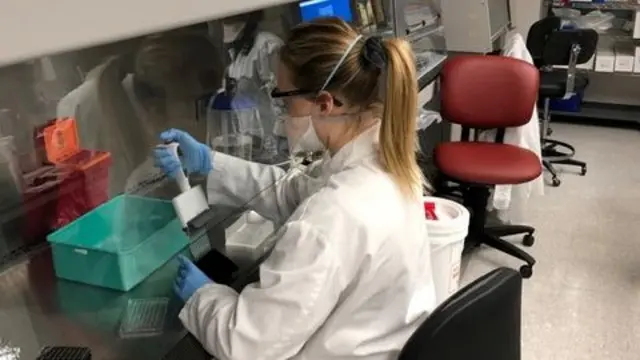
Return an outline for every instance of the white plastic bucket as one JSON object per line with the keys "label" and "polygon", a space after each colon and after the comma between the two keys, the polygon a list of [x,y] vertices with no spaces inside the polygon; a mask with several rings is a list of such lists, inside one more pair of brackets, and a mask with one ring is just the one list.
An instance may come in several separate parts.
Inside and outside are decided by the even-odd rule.
{"label": "white plastic bucket", "polygon": [[433,197],[424,197],[424,203],[433,203],[437,220],[430,220],[425,213],[428,235],[431,245],[431,255],[434,283],[436,291],[436,298],[438,305],[450,296],[457,291],[459,287],[461,258],[465,239],[468,233],[470,214],[465,207],[455,202],[445,199]]}

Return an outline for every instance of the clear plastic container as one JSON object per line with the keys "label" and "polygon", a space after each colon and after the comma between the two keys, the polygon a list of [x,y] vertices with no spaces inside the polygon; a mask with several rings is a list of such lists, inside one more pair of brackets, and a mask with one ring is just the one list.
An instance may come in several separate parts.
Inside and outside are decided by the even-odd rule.
{"label": "clear plastic container", "polygon": [[147,299],[130,299],[123,315],[119,332],[120,337],[125,339],[132,338],[156,336],[162,334],[164,330],[166,316],[169,300],[168,298],[149,298]]}

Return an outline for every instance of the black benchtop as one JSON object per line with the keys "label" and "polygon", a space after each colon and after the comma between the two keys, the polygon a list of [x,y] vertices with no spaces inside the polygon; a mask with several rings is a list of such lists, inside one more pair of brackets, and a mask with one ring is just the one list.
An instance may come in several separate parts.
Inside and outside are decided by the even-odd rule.
{"label": "black benchtop", "polygon": [[[19,349],[21,359],[35,359],[42,347],[57,345],[90,347],[94,360],[159,359],[185,358],[186,353],[190,359],[211,359],[196,340],[188,334],[181,324],[177,316],[184,303],[173,294],[172,286],[177,270],[177,261],[171,260],[130,292],[121,292],[59,279],[55,276],[50,248],[45,245],[31,253],[28,257],[0,273],[0,354],[3,345]],[[132,339],[120,339],[118,332],[121,318],[129,299],[150,298],[165,297],[170,299],[164,330],[160,336]],[[247,284],[255,280],[260,260],[253,263],[243,265],[229,277],[229,285],[239,291]],[[225,227],[241,209],[227,212],[222,215],[225,220],[217,223]],[[185,249],[183,253],[188,254],[189,250]],[[203,232],[195,237],[204,236]]]}

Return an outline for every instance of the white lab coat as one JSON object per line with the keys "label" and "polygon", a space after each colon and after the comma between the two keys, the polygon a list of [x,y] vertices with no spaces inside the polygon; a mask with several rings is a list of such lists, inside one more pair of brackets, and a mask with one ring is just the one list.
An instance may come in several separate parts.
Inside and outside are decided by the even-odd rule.
{"label": "white lab coat", "polygon": [[[544,194],[544,184],[542,175],[535,179],[527,183],[516,185],[498,185],[495,187],[491,203],[494,209],[498,210],[500,218],[507,222],[519,222],[524,221],[526,205],[531,196],[539,196]],[[537,106],[534,105],[533,113],[529,122],[523,126],[512,128],[508,128],[505,132],[504,142],[508,144],[515,145],[533,151],[541,160],[540,129]],[[526,61],[533,65],[533,60],[527,48],[524,40],[520,34],[512,31],[507,37],[502,55]],[[481,134],[481,140],[490,141],[494,141],[495,137],[495,131],[486,131]]]}
{"label": "white lab coat", "polygon": [[287,173],[276,167],[252,163],[218,153],[213,158],[214,169],[208,177],[209,202],[216,203],[249,204],[253,210],[275,222],[282,224],[274,250],[260,267],[260,282],[248,285],[240,294],[226,286],[214,284],[199,289],[181,311],[180,318],[187,329],[218,359],[356,359],[393,360],[410,336],[436,303],[430,260],[430,244],[427,237],[421,201],[407,201],[378,163],[374,143],[379,130],[374,127],[319,164],[319,177],[312,177],[298,170]]}
{"label": "white lab coat", "polygon": [[248,78],[261,85],[261,86],[275,83],[275,69],[277,57],[277,52],[283,44],[282,40],[274,34],[267,32],[259,32],[256,36],[253,46],[246,55],[236,54],[232,49],[229,56],[233,59],[227,70],[230,77],[235,79]]}

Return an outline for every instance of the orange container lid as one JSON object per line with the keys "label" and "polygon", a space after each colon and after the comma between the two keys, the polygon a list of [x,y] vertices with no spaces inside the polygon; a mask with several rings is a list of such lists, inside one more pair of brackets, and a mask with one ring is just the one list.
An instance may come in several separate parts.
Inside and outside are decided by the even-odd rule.
{"label": "orange container lid", "polygon": [[54,164],[60,163],[79,152],[79,142],[75,118],[61,118],[63,119],[58,119],[52,124],[46,127],[43,132],[44,136],[44,142],[47,160]]}

